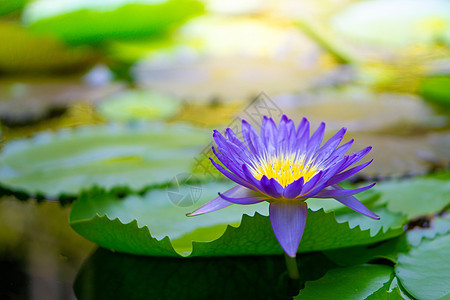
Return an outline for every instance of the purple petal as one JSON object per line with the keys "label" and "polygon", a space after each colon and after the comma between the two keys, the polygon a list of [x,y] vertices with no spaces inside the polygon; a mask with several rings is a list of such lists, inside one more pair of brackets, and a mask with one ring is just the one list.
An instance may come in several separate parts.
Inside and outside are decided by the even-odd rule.
{"label": "purple petal", "polygon": [[319,148],[322,142],[324,135],[325,130],[325,126],[326,126],[324,122],[322,122],[317,129],[312,135],[308,143],[308,151],[315,153]]}
{"label": "purple petal", "polygon": [[301,194],[304,183],[304,179],[302,176],[301,178],[296,180],[287,186],[285,187],[283,196],[288,199],[293,199],[297,197],[297,196]]}
{"label": "purple petal", "polygon": [[316,185],[319,180],[323,175],[323,171],[319,171],[317,174],[312,177],[309,181],[305,182],[302,190],[302,194],[305,194],[310,192]]}
{"label": "purple petal", "polygon": [[235,204],[246,205],[259,203],[263,201],[266,201],[267,199],[266,197],[262,197],[262,195],[251,190],[247,189],[243,188],[245,189],[240,190],[231,197],[224,194],[218,193],[221,198]]}
{"label": "purple petal", "polygon": [[243,172],[245,176],[245,180],[250,184],[260,191],[263,192],[264,189],[261,184],[260,180],[257,180],[249,170],[247,165],[243,164],[242,167]]}
{"label": "purple petal", "polygon": [[299,124],[297,128],[297,132],[296,132],[298,137],[302,137],[306,132],[308,137],[309,137],[309,122],[306,117],[303,117]]}
{"label": "purple petal", "polygon": [[295,148],[298,153],[305,153],[307,149],[309,138],[310,130],[310,126],[309,121],[305,118],[303,118],[297,129],[296,138]]}
{"label": "purple petal", "polygon": [[356,153],[349,155],[349,159],[347,163],[343,166],[342,170],[344,170],[353,164],[357,162],[370,152],[372,148],[371,146],[368,147]]}
{"label": "purple petal", "polygon": [[282,196],[283,192],[283,187],[273,178],[269,179],[266,175],[263,175],[260,181],[262,187],[265,194],[269,196],[277,198]]}
{"label": "purple petal", "polygon": [[355,196],[347,196],[345,197],[336,197],[335,199],[341,203],[345,205],[355,211],[371,218],[378,220],[380,219],[380,217],[371,211],[354,197]]}
{"label": "purple petal", "polygon": [[372,184],[361,188],[355,189],[351,189],[347,190],[343,189],[342,190],[338,189],[323,190],[312,197],[317,198],[333,198],[350,196],[364,191],[369,189],[375,185],[375,183]]}
{"label": "purple petal", "polygon": [[227,128],[225,132],[225,135],[228,140],[233,143],[237,146],[241,148],[242,149],[247,149],[247,147],[244,142],[239,139],[235,134],[233,130],[231,128]]}
{"label": "purple petal", "polygon": [[346,179],[360,171],[369,165],[373,160],[374,159],[370,160],[370,161],[355,167],[341,173],[331,178],[328,182],[329,185],[332,185],[342,181]]}
{"label": "purple petal", "polygon": [[283,200],[270,203],[269,210],[271,224],[275,235],[286,254],[292,257],[295,257],[305,227],[307,215],[307,206],[305,202],[301,201],[281,201]]}
{"label": "purple petal", "polygon": [[241,167],[243,163],[241,162],[234,161],[232,156],[228,155],[225,155],[221,153],[216,151],[214,147],[212,147],[212,150],[215,155],[222,164],[230,171],[236,175],[241,178],[242,178],[246,177],[244,175]]}
{"label": "purple petal", "polygon": [[228,156],[234,160],[239,164],[245,163],[249,163],[251,160],[249,153],[246,147],[242,148],[224,138],[221,133],[216,130],[215,129],[213,136],[214,139],[217,145],[217,148],[223,155]]}
{"label": "purple petal", "polygon": [[264,150],[264,146],[258,133],[247,121],[243,120],[242,121],[242,134],[245,141],[245,142],[249,148],[252,153],[255,154],[262,152]]}
{"label": "purple petal", "polygon": [[[189,216],[194,216],[203,214],[215,211],[229,206],[233,204],[234,203],[228,202],[230,201],[225,200],[219,196],[212,200],[208,202],[193,212],[186,215]],[[245,188],[239,185],[237,185],[223,193],[229,196],[231,196],[230,197],[241,192],[240,190]]]}
{"label": "purple petal", "polygon": [[346,132],[346,128],[342,128],[319,149],[317,153],[317,157],[315,159],[316,162],[324,161],[323,160],[328,158],[336,149],[336,148],[340,143]]}
{"label": "purple petal", "polygon": [[235,174],[227,170],[222,166],[221,165],[216,163],[211,157],[210,160],[212,163],[218,170],[220,172],[225,176],[231,180],[241,185],[250,189],[254,189],[256,188]]}
{"label": "purple petal", "polygon": [[335,156],[340,157],[346,153],[350,148],[353,144],[354,143],[354,139],[351,139],[350,141],[342,145],[335,150],[330,156]]}
{"label": "purple petal", "polygon": [[295,126],[294,122],[285,115],[283,115],[281,119],[278,127],[277,144],[278,148],[283,152],[292,151],[293,148],[295,144]]}
{"label": "purple petal", "polygon": [[269,152],[271,152],[275,150],[277,145],[276,146],[278,130],[272,118],[269,118],[265,116],[263,118],[261,130],[261,137],[264,144]]}

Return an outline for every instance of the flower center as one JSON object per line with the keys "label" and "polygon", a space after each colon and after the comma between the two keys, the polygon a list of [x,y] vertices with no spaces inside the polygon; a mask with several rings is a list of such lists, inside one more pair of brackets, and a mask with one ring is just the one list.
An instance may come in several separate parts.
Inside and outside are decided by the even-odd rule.
{"label": "flower center", "polygon": [[311,164],[306,164],[305,166],[304,158],[291,154],[292,155],[277,155],[266,158],[262,158],[257,162],[256,162],[254,167],[250,167],[253,176],[259,180],[265,175],[269,178],[273,178],[284,187],[285,187],[299,178],[303,177],[305,182],[311,179],[319,170]]}

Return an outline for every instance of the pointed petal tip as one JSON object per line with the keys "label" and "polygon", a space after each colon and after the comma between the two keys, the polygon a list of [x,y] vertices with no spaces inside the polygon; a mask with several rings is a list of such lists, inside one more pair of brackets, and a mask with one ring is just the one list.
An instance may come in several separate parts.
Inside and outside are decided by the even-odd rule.
{"label": "pointed petal tip", "polygon": [[204,213],[199,213],[198,210],[198,209],[192,212],[184,214],[188,217],[192,217],[203,214]]}
{"label": "pointed petal tip", "polygon": [[287,253],[289,252],[284,251],[286,255],[292,258],[296,258],[296,256],[297,252],[291,252]]}

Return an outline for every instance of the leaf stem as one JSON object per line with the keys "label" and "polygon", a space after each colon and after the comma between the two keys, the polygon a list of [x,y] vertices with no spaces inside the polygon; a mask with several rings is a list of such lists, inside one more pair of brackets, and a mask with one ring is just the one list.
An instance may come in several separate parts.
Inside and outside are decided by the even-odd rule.
{"label": "leaf stem", "polygon": [[296,259],[295,257],[291,257],[286,254],[285,255],[285,259],[288,273],[290,278],[296,280],[300,279],[299,278],[299,273],[297,264]]}

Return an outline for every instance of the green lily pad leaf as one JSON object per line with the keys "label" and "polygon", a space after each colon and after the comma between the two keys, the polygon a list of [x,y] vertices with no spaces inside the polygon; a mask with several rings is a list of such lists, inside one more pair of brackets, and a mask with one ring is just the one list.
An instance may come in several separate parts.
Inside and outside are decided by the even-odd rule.
{"label": "green lily pad leaf", "polygon": [[15,191],[22,191],[31,195],[42,194],[48,197],[57,197],[62,194],[71,195],[78,195],[81,190],[90,188],[96,185],[108,189],[118,186],[127,187],[133,190],[141,190],[148,186],[164,184],[170,181],[176,175],[190,170],[193,159],[209,139],[209,133],[183,124],[166,125],[165,124],[140,124],[128,125],[112,124],[104,126],[88,126],[75,129],[41,133],[30,139],[23,139],[6,143],[0,155],[0,182],[3,187]]}
{"label": "green lily pad leaf", "polygon": [[407,219],[401,214],[397,213],[393,213],[382,207],[373,209],[371,210],[380,216],[380,220],[375,220],[368,218],[361,214],[352,212],[351,213],[341,214],[336,215],[337,222],[348,222],[351,228],[358,226],[363,230],[370,230],[372,236],[382,230],[386,233],[390,228],[397,227],[406,223]]}
{"label": "green lily pad leaf", "polygon": [[2,0],[0,7],[0,16],[8,14],[19,10],[23,8],[28,1],[29,0]]}
{"label": "green lily pad leaf", "polygon": [[450,43],[450,3],[445,0],[433,0],[425,2],[410,0],[403,0],[394,2],[387,0],[373,0],[371,1],[358,2],[350,6],[345,10],[337,15],[332,20],[332,26],[338,33],[350,38],[361,43],[396,47],[427,43],[431,44],[441,42]]}
{"label": "green lily pad leaf", "polygon": [[23,18],[25,22],[33,31],[38,32],[52,33],[69,43],[98,43],[110,39],[132,39],[161,33],[186,21],[190,18],[203,12],[203,4],[194,0],[170,0],[166,1],[144,0],[96,1],[80,1],[68,0],[55,2],[50,0],[39,0],[32,3],[26,7]]}
{"label": "green lily pad leaf", "polygon": [[398,263],[395,267],[395,272],[402,285],[410,294],[418,299],[430,299],[447,298],[450,294],[450,275],[448,271],[450,268],[450,234],[439,236],[432,240],[424,240],[418,247],[414,247],[406,254],[399,254]]}
{"label": "green lily pad leaf", "polygon": [[341,299],[365,299],[382,288],[386,283],[390,282],[393,275],[393,267],[382,265],[363,265],[353,267],[332,269],[323,277],[317,281],[307,282],[304,289],[293,299],[307,299],[322,300],[335,299],[337,295]]}
{"label": "green lily pad leaf", "polygon": [[[264,256],[221,258],[201,258],[191,259],[147,257],[116,253],[100,248],[91,255],[81,268],[74,283],[74,291],[78,299],[218,299],[291,299],[293,294],[289,294],[290,284],[283,256]],[[333,263],[328,260],[320,253],[299,255],[297,259],[300,272],[300,282],[317,279],[324,275],[329,268],[334,267]],[[292,287],[293,293],[297,293],[298,287]],[[121,284],[111,285],[111,282],[120,282]]]}
{"label": "green lily pad leaf", "polygon": [[[103,247],[121,252],[146,255],[167,256],[189,255],[194,256],[262,255],[282,254],[283,252],[275,237],[268,217],[268,203],[264,202],[257,205],[242,206],[234,205],[213,213],[188,218],[184,214],[217,196],[217,192],[226,190],[228,186],[222,183],[209,183],[193,189],[201,192],[197,197],[196,205],[189,208],[174,204],[171,190],[153,189],[143,196],[132,195],[122,200],[111,194],[100,190],[96,190],[83,194],[73,207],[70,220],[72,227],[81,235]],[[362,225],[351,228],[347,222],[338,223],[333,213],[327,214],[322,210],[314,212],[309,210],[306,227],[299,250],[301,252],[307,252],[368,244],[387,239],[403,233],[400,223],[385,231],[374,232],[369,229],[361,230],[360,226],[367,227],[361,219]],[[192,186],[184,188],[190,190]]]}
{"label": "green lily pad leaf", "polygon": [[7,22],[0,22],[0,38],[8,42],[0,43],[0,71],[6,73],[41,73],[43,72],[52,73],[83,70],[97,61],[98,56],[92,48],[84,46],[69,48],[50,35],[32,33],[28,28],[22,27],[16,24]]}
{"label": "green lily pad leaf", "polygon": [[408,180],[396,180],[388,182],[382,182],[376,186],[376,190],[380,192],[381,196],[377,203],[378,204],[387,204],[387,208],[393,212],[398,212],[403,214],[410,218],[414,218],[423,215],[432,214],[440,211],[445,207],[450,204],[450,182],[446,180],[442,180],[431,178],[421,177],[423,178],[415,178]]}
{"label": "green lily pad leaf", "polygon": [[166,119],[174,115],[179,109],[180,105],[180,101],[172,97],[156,93],[136,90],[134,91],[128,91],[104,100],[100,103],[98,108],[100,115],[109,120],[120,121],[128,121],[151,120]]}
{"label": "green lily pad leaf", "polygon": [[78,78],[63,78],[49,77],[51,78],[11,80],[0,80],[0,119],[4,124],[13,126],[30,124],[64,111],[71,105],[75,105],[75,103],[95,103],[104,97],[115,93],[123,89],[123,84],[116,83],[99,87],[90,85]]}
{"label": "green lily pad leaf", "polygon": [[341,266],[352,266],[366,263],[378,259],[386,259],[392,262],[397,262],[398,254],[408,251],[409,247],[404,234],[402,236],[387,240],[374,245],[349,247],[347,248],[325,251],[323,252],[327,257],[336,263]]}
{"label": "green lily pad leaf", "polygon": [[386,284],[382,288],[365,299],[368,300],[401,300],[405,299],[406,300],[410,300],[411,298],[405,294],[405,293],[400,286],[396,277],[395,276],[391,282],[384,283]]}
{"label": "green lily pad leaf", "polygon": [[444,235],[450,232],[450,214],[446,214],[446,215],[432,219],[430,222],[429,228],[415,228],[407,232],[407,240],[409,245],[413,246],[417,246],[421,243],[423,239],[434,239],[438,235]]}
{"label": "green lily pad leaf", "polygon": [[424,79],[420,86],[419,91],[423,98],[433,103],[446,107],[450,107],[450,91],[447,86],[450,86],[450,76],[437,76]]}

